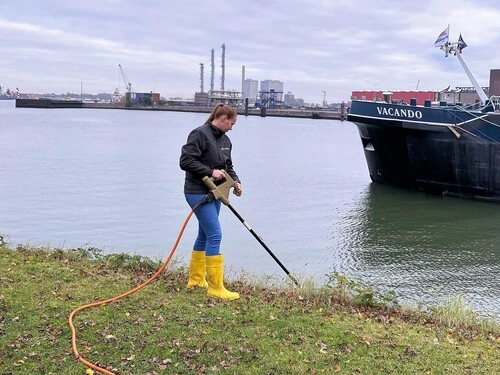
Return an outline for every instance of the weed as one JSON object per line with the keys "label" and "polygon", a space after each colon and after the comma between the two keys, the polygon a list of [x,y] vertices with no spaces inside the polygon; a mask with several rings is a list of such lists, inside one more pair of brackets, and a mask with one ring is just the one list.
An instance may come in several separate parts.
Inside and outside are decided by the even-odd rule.
{"label": "weed", "polygon": [[327,281],[326,286],[332,289],[337,297],[344,303],[372,307],[376,307],[387,306],[394,307],[398,305],[396,295],[394,291],[390,291],[387,293],[382,293],[373,287],[351,279],[344,275],[341,275],[337,273],[327,274]]}

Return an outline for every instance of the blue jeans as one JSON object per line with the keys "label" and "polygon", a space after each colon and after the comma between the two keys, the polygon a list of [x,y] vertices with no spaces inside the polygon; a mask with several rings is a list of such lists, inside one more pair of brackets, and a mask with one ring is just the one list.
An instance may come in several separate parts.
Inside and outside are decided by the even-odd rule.
{"label": "blue jeans", "polygon": [[[220,251],[220,246],[222,238],[222,232],[219,220],[219,215],[221,204],[220,200],[214,200],[211,202],[203,204],[196,209],[195,214],[199,222],[198,234],[193,247],[194,250],[205,251],[206,256],[210,256],[219,255]],[[192,208],[202,200],[206,195],[192,194],[185,194],[186,200],[190,206]]]}

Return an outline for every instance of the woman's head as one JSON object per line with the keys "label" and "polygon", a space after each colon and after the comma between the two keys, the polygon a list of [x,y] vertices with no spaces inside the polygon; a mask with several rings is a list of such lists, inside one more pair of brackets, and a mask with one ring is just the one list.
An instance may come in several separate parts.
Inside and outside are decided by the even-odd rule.
{"label": "woman's head", "polygon": [[222,131],[226,132],[231,129],[236,122],[237,118],[237,114],[234,108],[229,105],[225,104],[219,103],[213,109],[207,121],[211,123]]}
{"label": "woman's head", "polygon": [[220,104],[216,104],[211,113],[208,119],[208,122],[211,122],[223,116],[227,116],[228,119],[232,119],[236,117],[237,115],[236,111],[230,105],[219,103]]}

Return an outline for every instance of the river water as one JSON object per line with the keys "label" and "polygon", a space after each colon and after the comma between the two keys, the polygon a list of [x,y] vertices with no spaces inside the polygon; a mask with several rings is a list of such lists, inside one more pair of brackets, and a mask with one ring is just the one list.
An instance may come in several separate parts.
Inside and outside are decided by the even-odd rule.
{"label": "river water", "polygon": [[[320,285],[336,272],[377,288],[383,293],[395,291],[398,301],[411,305],[433,306],[460,295],[481,316],[500,319],[500,205],[434,196],[371,184],[356,127],[347,121],[248,117],[240,116],[231,133],[235,168],[243,182],[244,194],[239,198],[232,196],[231,204],[291,272],[302,278],[313,278]],[[106,253],[126,252],[163,260],[169,252],[189,210],[182,193],[183,173],[178,166],[180,150],[190,130],[204,122],[207,114],[86,109],[15,109],[13,101],[0,101],[0,233],[10,240],[11,245],[26,244],[67,248],[89,246],[100,248]],[[287,280],[286,275],[233,214],[224,207],[221,213],[224,252],[228,277],[246,274]],[[198,224],[194,218],[189,224],[176,253],[177,262],[187,262]]]}

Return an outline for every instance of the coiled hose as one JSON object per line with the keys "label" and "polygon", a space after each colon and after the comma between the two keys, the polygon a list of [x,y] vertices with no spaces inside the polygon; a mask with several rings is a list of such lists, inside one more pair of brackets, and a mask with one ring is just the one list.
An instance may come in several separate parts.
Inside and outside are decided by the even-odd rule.
{"label": "coiled hose", "polygon": [[138,291],[148,285],[162,273],[172,258],[177,248],[186,227],[194,211],[201,205],[213,199],[212,194],[207,194],[204,199],[192,208],[181,227],[180,231],[172,248],[169,254],[164,262],[157,272],[146,281],[138,286],[120,295],[104,300],[84,305],[81,306],[72,311],[68,319],[68,323],[71,330],[72,338],[72,349],[76,359],[88,367],[107,375],[115,375],[114,373],[98,366],[88,361],[79,354],[76,343],[76,331],[73,323],[73,319],[77,313],[88,308],[101,306],[128,296]]}

